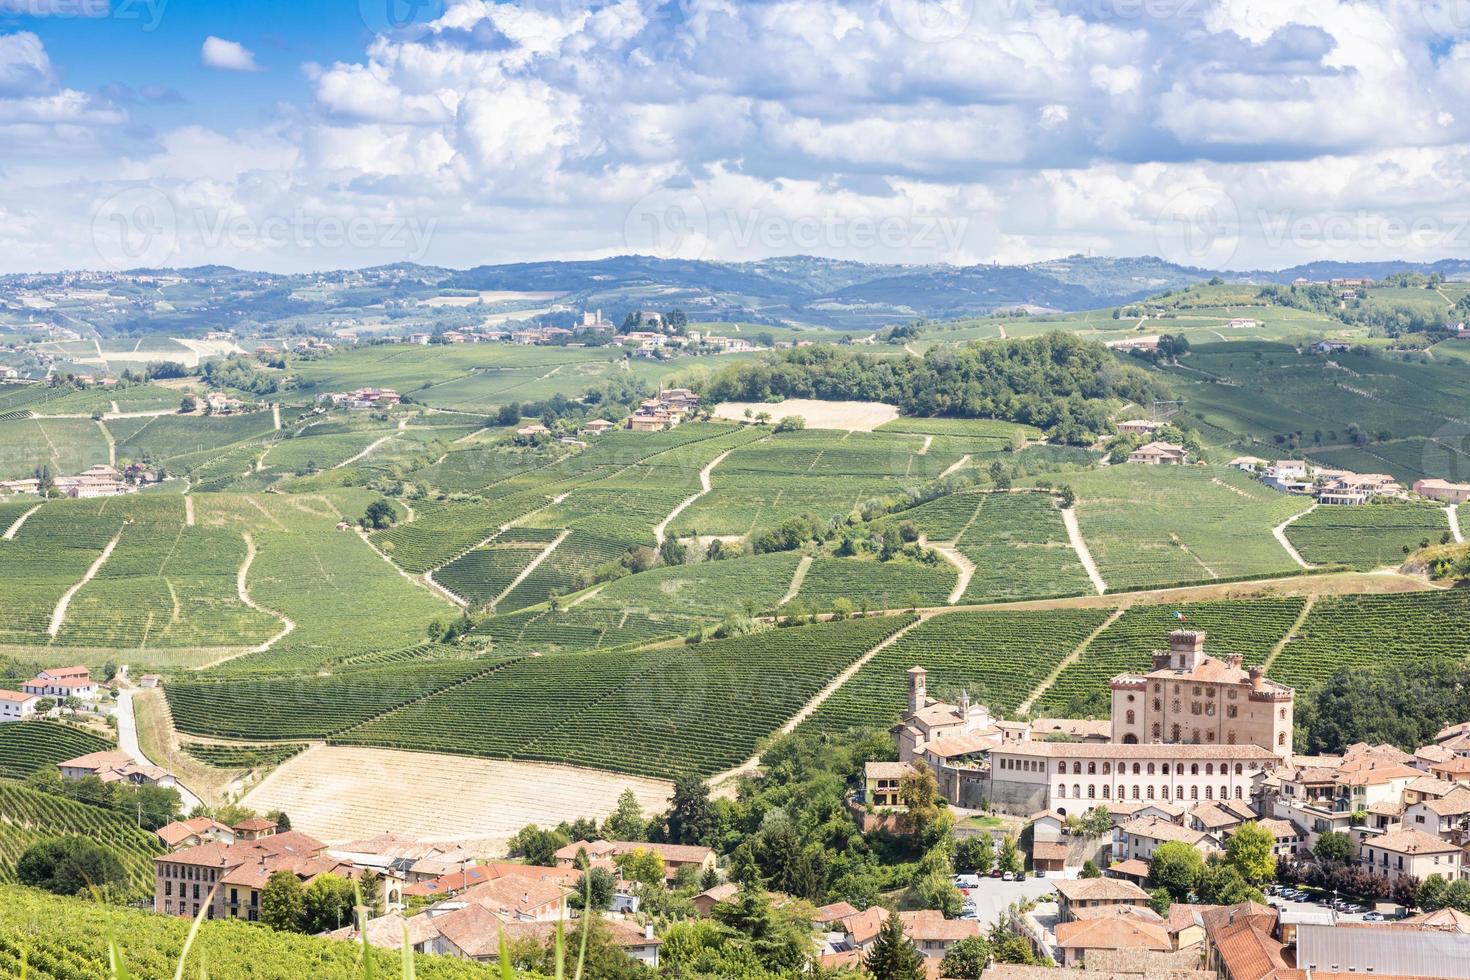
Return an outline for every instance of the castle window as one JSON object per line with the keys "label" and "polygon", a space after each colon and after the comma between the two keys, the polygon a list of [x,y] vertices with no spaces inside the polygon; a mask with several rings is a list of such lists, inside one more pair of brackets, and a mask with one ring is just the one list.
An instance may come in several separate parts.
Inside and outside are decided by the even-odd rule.
{"label": "castle window", "polygon": [[1284,746],[1285,744],[1286,736],[1284,732],[1278,734],[1278,746]]}
{"label": "castle window", "polygon": [[1136,775],[1140,774],[1140,764],[1136,762],[1132,764],[1132,774]]}
{"label": "castle window", "polygon": [[1171,740],[1176,742],[1180,741],[1182,733],[1182,728],[1180,724],[1176,723],[1171,726]]}
{"label": "castle window", "polygon": [[1190,789],[1190,798],[1193,800],[1198,800],[1198,787],[1193,785]]}
{"label": "castle window", "polygon": [[1162,775],[1170,775],[1170,763],[1163,763],[1160,770]]}
{"label": "castle window", "polygon": [[1163,785],[1160,790],[1161,798],[1164,800],[1168,800],[1170,797],[1169,788],[1167,785]]}
{"label": "castle window", "polygon": [[1281,720],[1285,720],[1287,716],[1286,710],[1284,707],[1279,710],[1279,716]]}
{"label": "castle window", "polygon": [[1205,770],[1206,775],[1213,775],[1214,770],[1213,763],[1207,763]]}
{"label": "castle window", "polygon": [[1216,739],[1216,734],[1213,730],[1207,731],[1207,742],[1214,743]]}
{"label": "castle window", "polygon": [[1105,783],[1102,787],[1102,797],[1106,799],[1110,798],[1110,786]]}
{"label": "castle window", "polygon": [[1229,699],[1234,700],[1237,698],[1237,691],[1233,688],[1227,691],[1227,696]]}
{"label": "castle window", "polygon": [[1157,712],[1162,710],[1162,701],[1158,698],[1154,698],[1152,702],[1152,709]]}
{"label": "castle window", "polygon": [[1067,769],[1065,760],[1058,763],[1058,772],[1064,774],[1066,773]]}
{"label": "castle window", "polygon": [[1176,699],[1172,701],[1171,708],[1172,711],[1178,713],[1181,709],[1181,702]]}
{"label": "castle window", "polygon": [[1132,732],[1125,734],[1123,740],[1123,744],[1137,744],[1138,739]]}
{"label": "castle window", "polygon": [[1073,784],[1072,791],[1072,796],[1075,798],[1080,798],[1080,788],[1079,784]]}
{"label": "castle window", "polygon": [[1103,768],[1102,770],[1103,774],[1111,774],[1111,763],[1106,760],[1103,764]]}
{"label": "castle window", "polygon": [[1134,710],[1130,709],[1126,711],[1126,724],[1131,725],[1135,724],[1135,714]]}
{"label": "castle window", "polygon": [[1081,765],[1080,761],[1074,761],[1072,768],[1073,774],[1081,774]]}
{"label": "castle window", "polygon": [[1151,801],[1154,797],[1154,787],[1151,785],[1146,788],[1146,798]]}
{"label": "castle window", "polygon": [[1242,788],[1238,786],[1235,789],[1235,799],[1242,799]]}
{"label": "castle window", "polygon": [[1199,775],[1199,769],[1198,764],[1192,764],[1190,768],[1190,774],[1195,776]]}
{"label": "castle window", "polygon": [[1229,790],[1227,786],[1222,785],[1221,788],[1219,797],[1221,800],[1225,800],[1229,798]]}
{"label": "castle window", "polygon": [[1212,717],[1215,713],[1215,706],[1214,702],[1207,702],[1205,706],[1205,714]]}
{"label": "castle window", "polygon": [[1228,744],[1232,745],[1236,744],[1236,735],[1233,730],[1229,732],[1228,731],[1227,736]]}
{"label": "castle window", "polygon": [[1089,762],[1087,765],[1087,772],[1089,775],[1096,774],[1096,762]]}
{"label": "castle window", "polygon": [[1194,715],[1200,715],[1203,709],[1201,702],[1195,701],[1191,703],[1191,713]]}
{"label": "castle window", "polygon": [[1243,768],[1240,763],[1236,763],[1234,767],[1234,773],[1238,776],[1243,774]]}
{"label": "castle window", "polygon": [[1094,784],[1089,784],[1087,789],[1088,789],[1087,795],[1089,799],[1095,799],[1095,788]]}
{"label": "castle window", "polygon": [[1155,774],[1155,764],[1151,762],[1147,764],[1146,773],[1151,776]]}
{"label": "castle window", "polygon": [[1205,786],[1205,796],[1207,800],[1213,800],[1213,787],[1209,786]]}
{"label": "castle window", "polygon": [[1139,786],[1136,784],[1132,786],[1132,798],[1135,800],[1139,799]]}
{"label": "castle window", "polygon": [[1236,718],[1238,715],[1238,706],[1234,705],[1227,705],[1227,718]]}
{"label": "castle window", "polygon": [[1156,722],[1152,727],[1152,738],[1157,741],[1162,739],[1162,725]]}
{"label": "castle window", "polygon": [[1066,788],[1065,784],[1059,784],[1057,790],[1057,794],[1058,798],[1066,798]]}
{"label": "castle window", "polygon": [[1197,728],[1193,729],[1191,742],[1194,744],[1199,744],[1200,740],[1200,730]]}
{"label": "castle window", "polygon": [[1198,685],[1193,685],[1193,695],[1197,697],[1201,695],[1201,687]]}

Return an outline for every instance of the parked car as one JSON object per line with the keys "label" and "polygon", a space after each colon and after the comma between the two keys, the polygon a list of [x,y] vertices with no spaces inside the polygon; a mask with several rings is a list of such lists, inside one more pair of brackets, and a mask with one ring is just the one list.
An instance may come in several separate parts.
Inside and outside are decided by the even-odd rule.
{"label": "parked car", "polygon": [[1002,880],[1008,882],[1014,880],[1015,876],[1011,871],[1005,871],[1002,875]]}
{"label": "parked car", "polygon": [[1384,921],[1385,917],[1380,913],[1376,911],[1368,911],[1363,916],[1363,922],[1379,922]]}
{"label": "parked car", "polygon": [[991,870],[990,875],[991,878],[998,878],[1002,877],[1002,873],[1000,869],[996,868]]}
{"label": "parked car", "polygon": [[1036,869],[1033,873],[1034,878],[1046,878],[1046,873],[1045,869]]}

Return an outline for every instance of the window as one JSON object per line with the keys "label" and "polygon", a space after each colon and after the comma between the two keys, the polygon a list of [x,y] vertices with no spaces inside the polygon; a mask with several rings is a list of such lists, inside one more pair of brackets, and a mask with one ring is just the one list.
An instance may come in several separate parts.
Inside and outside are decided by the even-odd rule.
{"label": "window", "polygon": [[1286,736],[1284,732],[1278,734],[1278,746],[1285,746]]}
{"label": "window", "polygon": [[1090,775],[1096,774],[1096,762],[1089,762],[1087,766],[1087,773]]}
{"label": "window", "polygon": [[1080,784],[1073,784],[1072,790],[1072,794],[1073,798],[1080,798],[1081,795],[1080,790]]}
{"label": "window", "polygon": [[1242,789],[1240,786],[1236,786],[1234,795],[1237,800],[1242,799]]}
{"label": "window", "polygon": [[1196,697],[1200,696],[1201,692],[1201,687],[1198,685],[1194,685],[1192,693]]}
{"label": "window", "polygon": [[1156,741],[1162,740],[1162,727],[1158,722],[1152,725],[1152,738]]}
{"label": "window", "polygon": [[1110,787],[1107,783],[1102,786],[1102,797],[1106,799],[1110,798]]}
{"label": "window", "polygon": [[1088,790],[1087,795],[1089,799],[1095,799],[1095,788],[1094,784],[1088,784]]}
{"label": "window", "polygon": [[1214,800],[1213,787],[1209,786],[1205,786],[1205,796],[1206,800]]}
{"label": "window", "polygon": [[1081,765],[1080,761],[1074,761],[1072,769],[1073,774],[1081,774]]}
{"label": "window", "polygon": [[1286,709],[1284,707],[1279,710],[1279,717],[1281,720],[1285,720],[1287,715]]}
{"label": "window", "polygon": [[1238,776],[1243,774],[1243,768],[1241,763],[1236,763],[1234,767],[1234,773]]}
{"label": "window", "polygon": [[1238,706],[1234,705],[1227,705],[1226,712],[1226,716],[1229,718],[1236,718],[1238,715]]}
{"label": "window", "polygon": [[1213,763],[1207,763],[1205,770],[1206,775],[1213,775],[1214,770]]}
{"label": "window", "polygon": [[1058,763],[1058,772],[1064,774],[1066,773],[1066,765],[1065,761]]}
{"label": "window", "polygon": [[1066,798],[1066,788],[1065,784],[1059,784],[1058,787],[1057,794],[1058,798]]}
{"label": "window", "polygon": [[1154,787],[1151,785],[1146,788],[1146,798],[1151,801],[1154,797]]}
{"label": "window", "polygon": [[1126,722],[1129,726],[1135,724],[1135,712],[1132,708],[1126,711]]}
{"label": "window", "polygon": [[1132,774],[1136,775],[1140,775],[1140,764],[1136,762],[1132,764]]}
{"label": "window", "polygon": [[1190,774],[1195,776],[1199,775],[1199,767],[1197,763],[1191,765],[1190,770]]}
{"label": "window", "polygon": [[164,896],[172,896],[172,880],[165,880],[164,885]]}
{"label": "window", "polygon": [[1139,787],[1135,784],[1132,788],[1131,796],[1135,800],[1139,800]]}
{"label": "window", "polygon": [[1155,774],[1155,764],[1151,762],[1146,765],[1146,773],[1151,776]]}
{"label": "window", "polygon": [[1206,741],[1209,743],[1214,743],[1216,739],[1216,734],[1213,730],[1206,732]]}
{"label": "window", "polygon": [[1162,699],[1155,697],[1152,702],[1152,709],[1156,712],[1162,711]]}
{"label": "window", "polygon": [[1103,764],[1103,768],[1102,772],[1106,775],[1111,774],[1111,763],[1106,760]]}
{"label": "window", "polygon": [[1193,785],[1190,789],[1190,797],[1193,801],[1198,799],[1198,787]]}

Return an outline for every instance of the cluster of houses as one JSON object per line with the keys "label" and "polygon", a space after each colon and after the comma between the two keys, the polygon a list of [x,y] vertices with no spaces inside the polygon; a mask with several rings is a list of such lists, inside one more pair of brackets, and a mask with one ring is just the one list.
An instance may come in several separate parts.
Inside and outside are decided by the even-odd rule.
{"label": "cluster of houses", "polygon": [[339,408],[351,410],[366,410],[396,406],[401,403],[401,396],[395,389],[375,387],[361,387],[351,392],[338,392],[328,393],[318,396],[318,401]]}
{"label": "cluster of houses", "polygon": [[[1205,961],[1212,976],[1243,976],[1221,968],[1221,951],[1208,938],[1211,907],[1183,905],[1164,917],[1151,912],[1144,888],[1154,851],[1164,843],[1182,842],[1207,857],[1224,851],[1231,836],[1247,822],[1270,832],[1278,859],[1308,860],[1320,835],[1334,830],[1350,837],[1358,864],[1392,883],[1400,877],[1470,879],[1470,723],[1448,727],[1412,754],[1387,745],[1354,744],[1339,756],[1297,756],[1292,745],[1295,693],[1236,656],[1206,654],[1204,633],[1177,629],[1146,671],[1120,674],[1111,679],[1111,717],[1101,722],[1004,722],[962,693],[955,705],[927,696],[927,672],[918,666],[909,670],[909,705],[893,732],[898,762],[870,762],[852,808],[873,821],[902,814],[899,786],[920,760],[936,775],[938,790],[951,806],[1019,817],[1031,829],[1031,865],[1038,873],[1057,877],[1058,913],[1027,916],[1025,932],[1037,948],[1067,966],[1101,969],[1120,953],[1147,953],[1180,967]],[[1110,816],[1111,833],[1099,838],[1069,832],[1070,819],[1100,808]],[[1276,909],[1258,909],[1258,940],[1286,949]],[[1367,953],[1329,962],[1377,964],[1356,970],[1413,976],[1468,975],[1389,970]],[[1106,870],[1103,879],[1079,879],[1080,867],[1090,859]],[[1370,927],[1329,918],[1330,924],[1346,931]],[[1461,917],[1454,934],[1470,934],[1470,917]],[[1457,947],[1470,964],[1470,938]]]}
{"label": "cluster of houses", "polygon": [[[1128,456],[1128,463],[1147,465],[1186,465],[1189,461],[1190,452],[1183,446],[1161,440],[1153,440],[1132,450]],[[1118,432],[1123,435],[1151,437],[1167,424],[1166,423],[1145,419],[1129,419],[1117,423]]]}
{"label": "cluster of houses", "polygon": [[[54,493],[73,499],[86,499],[116,496],[135,493],[143,486],[161,481],[163,477],[158,471],[139,463],[131,463],[121,470],[108,464],[96,464],[73,476],[57,476],[51,479],[51,488]],[[0,481],[0,495],[41,495],[43,487],[39,479],[32,477],[18,480]]]}
{"label": "cluster of houses", "polygon": [[1252,456],[1241,456],[1230,461],[1230,466],[1259,476],[1264,484],[1279,492],[1314,496],[1321,504],[1338,505],[1361,505],[1376,497],[1402,497],[1406,495],[1405,488],[1392,476],[1385,474],[1360,474],[1349,470],[1316,466],[1303,460],[1284,460],[1268,461]]}
{"label": "cluster of houses", "polygon": [[0,690],[0,723],[26,720],[36,715],[36,706],[45,698],[61,704],[72,698],[82,702],[95,702],[101,697],[101,686],[91,678],[89,668],[79,665],[64,667],[48,668],[38,673],[36,677],[23,683],[20,691]]}
{"label": "cluster of houses", "polygon": [[678,425],[685,417],[699,407],[699,396],[687,388],[661,389],[656,397],[644,400],[627,421],[628,428],[633,431],[644,432],[660,431]]}

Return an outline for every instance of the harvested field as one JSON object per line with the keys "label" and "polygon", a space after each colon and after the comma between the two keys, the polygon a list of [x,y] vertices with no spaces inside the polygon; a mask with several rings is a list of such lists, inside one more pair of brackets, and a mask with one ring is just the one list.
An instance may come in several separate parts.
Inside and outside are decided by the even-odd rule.
{"label": "harvested field", "polygon": [[876,402],[828,401],[805,399],[788,399],[775,403],[726,402],[716,406],[713,413],[716,418],[738,421],[744,420],[747,408],[753,415],[763,412],[769,413],[773,422],[792,416],[801,416],[810,428],[869,431],[898,418],[898,409],[891,405]]}
{"label": "harvested field", "polygon": [[293,827],[329,842],[365,837],[388,831],[423,840],[474,838],[505,840],[527,825],[555,826],[559,821],[585,816],[600,820],[612,811],[622,790],[632,788],[646,814],[664,810],[673,788],[667,781],[559,765],[503,761],[360,747],[316,746],[284,763],[252,790],[241,802],[262,812],[279,808],[290,814]]}

